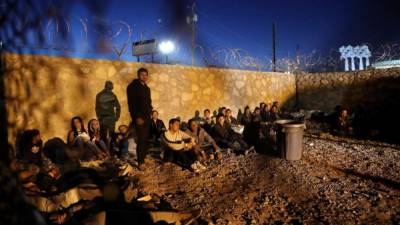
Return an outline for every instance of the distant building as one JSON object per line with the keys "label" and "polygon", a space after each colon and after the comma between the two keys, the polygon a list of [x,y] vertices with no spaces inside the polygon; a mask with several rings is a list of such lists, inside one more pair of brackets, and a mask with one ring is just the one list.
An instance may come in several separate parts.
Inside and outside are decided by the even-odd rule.
{"label": "distant building", "polygon": [[373,68],[378,69],[385,69],[397,67],[400,67],[400,60],[389,60],[385,61],[382,61],[373,63],[372,66]]}

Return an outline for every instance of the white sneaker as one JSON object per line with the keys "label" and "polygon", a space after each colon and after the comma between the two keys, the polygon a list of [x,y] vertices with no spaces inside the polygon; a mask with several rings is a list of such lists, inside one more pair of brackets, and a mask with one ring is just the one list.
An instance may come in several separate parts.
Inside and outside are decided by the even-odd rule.
{"label": "white sneaker", "polygon": [[201,170],[205,170],[207,168],[205,166],[198,161],[194,162],[196,163],[196,167]]}
{"label": "white sneaker", "polygon": [[194,163],[191,165],[191,170],[192,168],[193,172],[198,173],[200,172],[199,168],[198,168],[196,163]]}

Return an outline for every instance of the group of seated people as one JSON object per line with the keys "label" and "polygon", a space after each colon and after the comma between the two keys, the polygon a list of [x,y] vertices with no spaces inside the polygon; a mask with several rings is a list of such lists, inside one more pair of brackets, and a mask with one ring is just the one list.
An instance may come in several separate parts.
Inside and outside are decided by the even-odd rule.
{"label": "group of seated people", "polygon": [[[212,114],[209,109],[205,109],[202,118],[197,110],[195,116],[186,123],[181,122],[179,118],[172,118],[169,122],[169,127],[167,131],[157,133],[158,137],[160,138],[165,160],[173,162],[183,167],[193,171],[200,171],[205,168],[204,165],[209,159],[222,159],[221,148],[239,154],[243,154],[254,149],[258,152],[264,152],[272,147],[270,133],[274,121],[280,118],[278,102],[272,104],[260,103],[260,107],[256,107],[252,113],[250,107],[246,106],[243,113],[239,110],[238,117],[233,117],[231,109],[223,107],[220,108]],[[165,125],[160,125],[158,130],[165,129]],[[234,127],[243,127],[242,132]]]}
{"label": "group of seated people", "polygon": [[[25,130],[18,139],[16,155],[12,156],[10,167],[12,171],[16,173],[22,188],[22,192],[26,198],[27,202],[35,206],[35,210],[39,211],[43,221],[29,221],[29,224],[65,224],[106,224],[106,220],[113,224],[119,217],[113,215],[125,212],[140,224],[166,224],[157,222],[163,221],[169,223],[189,221],[199,216],[199,212],[178,212],[161,204],[158,196],[138,192],[138,184],[134,168],[131,164],[123,160],[122,156],[109,151],[107,146],[111,145],[111,141],[104,140],[99,133],[99,123],[95,120],[91,120],[86,131],[82,119],[78,117],[74,117],[71,122],[71,130],[68,134],[67,143],[59,138],[54,138],[43,143],[39,129]],[[115,145],[122,151],[127,150],[123,140],[128,137],[128,126],[120,126]],[[108,212],[110,208],[119,212]],[[37,215],[35,219],[41,219]]]}
{"label": "group of seated people", "polygon": [[[66,142],[60,138],[53,138],[44,143],[41,138],[40,131],[35,129],[24,131],[17,140],[16,153],[11,167],[17,172],[24,191],[31,203],[35,205],[45,218],[49,224],[62,224],[83,219],[78,215],[90,215],[88,219],[97,220],[100,224],[104,224],[104,202],[97,200],[107,198],[104,187],[111,181],[117,184],[117,193],[122,196],[123,202],[131,204],[138,195],[133,191],[136,187],[131,178],[136,172],[134,165],[135,131],[127,125],[120,125],[115,133],[109,140],[103,135],[99,121],[91,118],[86,127],[82,118],[77,116],[72,118]],[[165,161],[173,163],[194,172],[205,170],[208,163],[221,160],[225,151],[243,155],[252,146],[256,147],[257,142],[250,138],[254,133],[259,134],[263,125],[279,117],[277,102],[270,107],[263,103],[252,112],[248,106],[236,117],[232,116],[232,110],[222,107],[212,115],[210,110],[206,109],[202,118],[197,111],[196,116],[187,122],[183,122],[178,118],[169,119],[168,129],[158,117],[158,112],[154,110],[151,114],[151,142],[153,146],[161,149],[161,158]],[[173,218],[189,219],[194,215],[189,213],[178,213],[180,217],[174,214]],[[236,126],[244,126],[244,132],[238,132],[232,129]],[[151,218],[158,218],[156,212],[150,212]],[[92,212],[81,214],[82,210]],[[134,209],[141,209],[140,205]],[[166,217],[159,216],[160,220]]]}

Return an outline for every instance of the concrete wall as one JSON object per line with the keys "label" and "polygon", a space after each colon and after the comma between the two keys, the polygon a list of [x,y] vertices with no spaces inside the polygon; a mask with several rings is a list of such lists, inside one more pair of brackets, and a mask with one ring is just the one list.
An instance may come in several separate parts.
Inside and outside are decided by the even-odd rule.
{"label": "concrete wall", "polygon": [[118,124],[129,124],[130,120],[126,100],[126,88],[129,82],[136,77],[137,68],[146,67],[151,75],[149,85],[152,91],[153,106],[160,112],[160,117],[166,122],[171,118],[178,115],[187,120],[194,115],[195,110],[216,109],[221,106],[231,107],[235,113],[246,105],[254,107],[263,101],[272,101],[277,100],[286,105],[291,105],[295,91],[295,76],[279,73],[258,72],[250,71],[192,67],[177,65],[169,65],[134,63],[115,61],[82,59],[59,57],[7,54],[5,55],[6,69],[5,79],[6,89],[6,104],[8,112],[8,127],[10,143],[14,143],[16,134],[22,130],[29,128],[39,128],[44,139],[57,136],[65,139],[70,125],[70,119],[75,115],[81,115],[85,122],[94,117],[95,95],[103,89],[105,80],[110,80],[114,82],[114,92],[119,98],[122,108],[122,114]]}

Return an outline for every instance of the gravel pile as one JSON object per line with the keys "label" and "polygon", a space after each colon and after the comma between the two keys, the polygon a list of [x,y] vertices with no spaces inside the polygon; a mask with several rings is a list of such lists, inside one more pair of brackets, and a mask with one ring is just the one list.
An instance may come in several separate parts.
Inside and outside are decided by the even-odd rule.
{"label": "gravel pile", "polygon": [[144,192],[161,196],[179,210],[187,210],[202,209],[202,219],[209,224],[400,224],[400,151],[398,146],[381,143],[348,139],[330,139],[314,136],[304,137],[303,148],[303,158],[299,161],[287,161],[276,157],[254,153],[250,153],[246,155],[237,155],[230,153],[225,153],[221,162],[212,162],[207,166],[208,170],[198,174],[191,173],[169,163],[162,164],[157,160],[152,160],[145,172],[138,172],[141,188]]}

